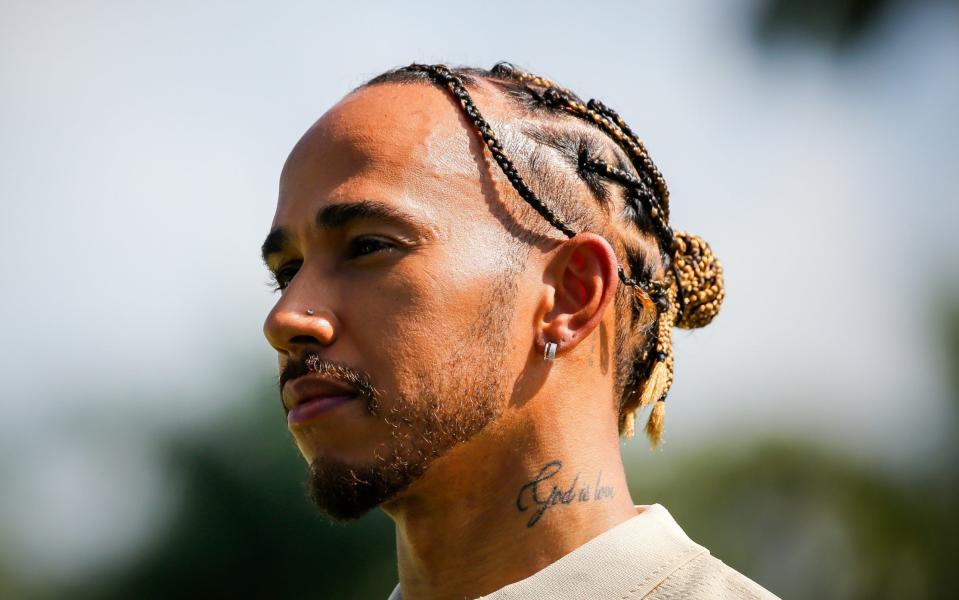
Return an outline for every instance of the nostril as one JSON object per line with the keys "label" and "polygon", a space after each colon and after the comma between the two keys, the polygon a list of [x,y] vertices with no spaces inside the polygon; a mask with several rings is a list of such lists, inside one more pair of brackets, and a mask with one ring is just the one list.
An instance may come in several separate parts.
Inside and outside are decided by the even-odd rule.
{"label": "nostril", "polygon": [[320,342],[315,337],[306,335],[299,335],[294,337],[289,340],[291,344],[319,344]]}

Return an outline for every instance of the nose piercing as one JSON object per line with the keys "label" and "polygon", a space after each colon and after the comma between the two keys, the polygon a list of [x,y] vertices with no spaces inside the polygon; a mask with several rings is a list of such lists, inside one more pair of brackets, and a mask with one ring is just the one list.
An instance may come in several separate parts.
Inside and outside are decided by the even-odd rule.
{"label": "nose piercing", "polygon": [[306,314],[311,316],[315,314],[315,310],[311,309],[308,309],[304,312],[306,312]]}
{"label": "nose piercing", "polygon": [[554,342],[546,342],[544,350],[544,360],[549,361],[553,361],[555,358],[557,348],[557,344]]}

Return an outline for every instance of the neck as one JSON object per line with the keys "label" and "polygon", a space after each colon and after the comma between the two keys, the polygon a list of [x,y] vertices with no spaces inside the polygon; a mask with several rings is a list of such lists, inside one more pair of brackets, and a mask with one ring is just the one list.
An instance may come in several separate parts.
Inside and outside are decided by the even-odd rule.
{"label": "neck", "polygon": [[[395,522],[400,585],[405,600],[421,600],[478,597],[530,576],[610,528],[637,514],[627,488],[614,419],[583,418],[581,406],[578,420],[554,403],[549,411],[538,411],[537,419],[515,414],[505,415],[466,443],[459,445],[431,465],[426,474],[399,497],[382,506]],[[573,430],[568,423],[578,423]]]}

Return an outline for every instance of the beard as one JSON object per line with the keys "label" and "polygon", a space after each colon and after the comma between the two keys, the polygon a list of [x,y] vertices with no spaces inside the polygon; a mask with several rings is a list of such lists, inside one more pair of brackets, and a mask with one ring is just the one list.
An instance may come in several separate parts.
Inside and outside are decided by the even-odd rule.
{"label": "beard", "polygon": [[386,453],[369,464],[357,465],[324,455],[314,458],[309,467],[308,491],[312,501],[332,522],[345,522],[357,519],[403,491],[424,474],[431,463],[459,443],[465,442],[481,431],[501,414],[506,396],[505,363],[517,289],[514,273],[507,273],[492,289],[483,303],[484,308],[467,330],[478,335],[452,349],[448,362],[413,371],[412,380],[420,383],[412,393],[397,395],[384,414],[378,391],[370,384],[368,378],[341,365],[322,362],[314,355],[306,360],[310,369],[340,377],[358,386],[367,401],[368,412],[392,426]]}

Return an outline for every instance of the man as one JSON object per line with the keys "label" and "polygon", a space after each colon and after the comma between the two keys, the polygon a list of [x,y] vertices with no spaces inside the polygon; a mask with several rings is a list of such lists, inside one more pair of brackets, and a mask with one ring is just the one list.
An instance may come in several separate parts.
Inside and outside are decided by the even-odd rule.
{"label": "man", "polygon": [[490,70],[417,64],[385,73],[353,91],[320,118],[296,144],[281,173],[278,207],[262,254],[282,294],[264,324],[265,335],[278,353],[282,401],[295,442],[310,467],[311,497],[334,520],[353,520],[379,505],[395,522],[399,580],[391,599],[506,598],[775,598],[689,540],[662,505],[633,505],[620,457],[619,436],[632,436],[636,411],[652,404],[645,430],[655,445],[661,435],[666,394],[672,379],[671,328],[705,326],[717,312],[723,297],[721,266],[701,239],[671,230],[666,184],[637,137],[614,111],[504,62]]}

